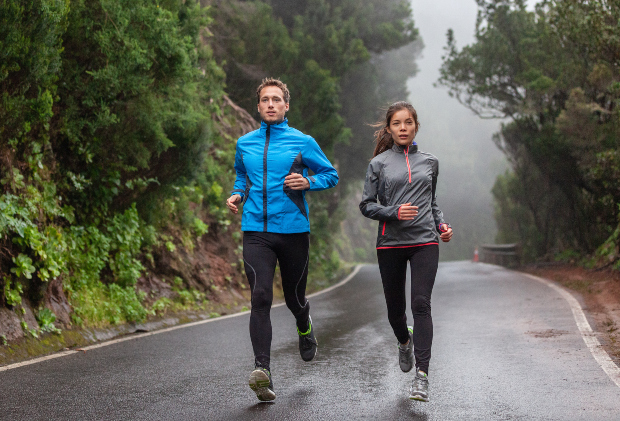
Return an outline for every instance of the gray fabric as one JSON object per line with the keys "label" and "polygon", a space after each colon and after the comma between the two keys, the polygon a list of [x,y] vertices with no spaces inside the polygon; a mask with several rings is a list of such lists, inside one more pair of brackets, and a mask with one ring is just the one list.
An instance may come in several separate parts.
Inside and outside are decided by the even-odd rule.
{"label": "gray fabric", "polygon": [[[443,215],[436,202],[435,188],[438,174],[438,161],[435,156],[418,150],[417,145],[412,145],[407,149],[395,144],[391,149],[380,154],[371,160],[367,170],[362,200],[359,206],[363,215],[379,221],[377,247],[393,247],[438,242],[439,225],[445,223]],[[400,205],[408,202],[419,207],[417,216],[412,220],[399,221],[398,212]],[[409,160],[409,167],[407,163],[407,156]],[[411,174],[411,182],[408,175]]]}

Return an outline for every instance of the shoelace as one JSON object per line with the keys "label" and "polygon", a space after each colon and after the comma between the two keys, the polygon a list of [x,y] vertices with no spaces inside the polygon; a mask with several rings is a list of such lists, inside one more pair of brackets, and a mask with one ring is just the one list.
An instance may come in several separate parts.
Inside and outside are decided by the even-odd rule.
{"label": "shoelace", "polygon": [[317,344],[316,340],[312,339],[310,336],[310,334],[302,336],[301,335],[302,341],[302,346],[304,349],[308,349],[312,348],[312,345],[317,345]]}

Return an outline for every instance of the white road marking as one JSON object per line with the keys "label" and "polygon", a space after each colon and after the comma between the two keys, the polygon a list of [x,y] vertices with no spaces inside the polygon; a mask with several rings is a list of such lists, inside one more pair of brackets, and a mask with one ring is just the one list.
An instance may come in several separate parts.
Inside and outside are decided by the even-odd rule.
{"label": "white road marking", "polygon": [[571,308],[576,324],[586,345],[597,362],[613,382],[620,388],[620,367],[617,366],[602,347],[590,325],[578,301],[574,298],[572,294],[562,287],[551,282],[543,278],[528,274],[523,275],[538,281],[557,291],[569,304]]}
{"label": "white road marking", "polygon": [[[242,312],[184,324],[149,332],[137,334],[92,345],[80,348],[77,350],[68,350],[55,353],[50,355],[0,367],[0,372],[7,371],[13,369],[38,363],[61,357],[91,350],[111,345],[118,343],[154,335],[203,324],[240,316],[250,313],[250,310]],[[358,273],[363,265],[357,265],[353,271],[344,279],[333,286],[309,295],[306,297],[314,297],[326,293],[347,283]],[[272,306],[272,308],[279,307],[286,303],[280,303]]]}

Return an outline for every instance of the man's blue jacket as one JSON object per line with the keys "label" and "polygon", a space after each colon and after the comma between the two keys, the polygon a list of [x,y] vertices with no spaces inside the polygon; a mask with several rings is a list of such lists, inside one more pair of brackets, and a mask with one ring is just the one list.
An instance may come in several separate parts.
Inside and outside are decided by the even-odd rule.
{"label": "man's blue jacket", "polygon": [[[310,232],[307,203],[305,199],[305,191],[292,189],[284,185],[284,178],[291,173],[300,173],[309,180],[310,191],[318,191],[333,187],[338,183],[338,174],[314,139],[293,128],[289,127],[286,119],[278,124],[267,124],[263,121],[260,128],[239,138],[236,147],[235,168],[237,176],[232,194],[240,194],[243,199],[242,231],[253,231],[279,233],[293,233]],[[313,171],[314,175],[308,176],[308,169]]]}

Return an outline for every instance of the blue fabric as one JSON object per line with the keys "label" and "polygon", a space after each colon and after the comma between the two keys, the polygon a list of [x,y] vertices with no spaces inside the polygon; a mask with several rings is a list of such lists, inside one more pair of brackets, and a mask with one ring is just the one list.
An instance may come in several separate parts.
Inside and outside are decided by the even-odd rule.
{"label": "blue fabric", "polygon": [[[235,162],[236,180],[231,194],[239,194],[244,200],[241,231],[252,231],[282,233],[292,233],[311,232],[308,217],[308,207],[305,197],[306,191],[285,191],[284,178],[292,172],[298,172],[308,179],[310,186],[309,191],[318,191],[334,187],[338,182],[338,174],[314,139],[289,126],[286,119],[282,123],[269,125],[262,121],[260,128],[241,137],[237,140]],[[266,160],[264,154],[268,128],[269,130],[269,141]],[[267,165],[266,171],[266,203],[264,200],[264,191],[265,161]],[[308,177],[308,169],[313,171],[315,175]],[[267,213],[264,212],[264,203],[267,204]]]}

